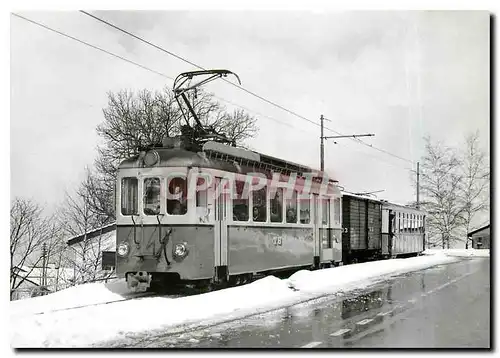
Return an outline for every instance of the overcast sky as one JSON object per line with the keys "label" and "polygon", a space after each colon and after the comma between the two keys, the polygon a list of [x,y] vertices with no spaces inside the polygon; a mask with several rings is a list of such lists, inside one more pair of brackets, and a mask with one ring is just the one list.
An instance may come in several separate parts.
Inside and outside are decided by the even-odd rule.
{"label": "overcast sky", "polygon": [[[450,145],[459,145],[467,133],[479,130],[484,150],[489,151],[490,122],[489,115],[489,13],[476,11],[389,12],[212,12],[192,11],[132,12],[112,11],[95,14],[170,51],[206,68],[224,68],[238,73],[244,87],[317,123],[321,114],[330,119],[326,126],[344,134],[376,133],[374,138],[364,138],[365,142],[416,162],[423,153],[423,137],[427,134]],[[51,208],[62,201],[65,189],[72,190],[82,178],[85,166],[93,164],[99,139],[94,129],[103,121],[102,109],[106,106],[108,91],[172,88],[172,81],[69,39],[11,15],[11,196],[31,197]],[[325,167],[348,191],[385,191],[378,197],[406,204],[415,198],[409,171],[414,165],[343,138],[336,143],[326,142]],[[319,127],[272,106],[224,82],[218,82],[204,87],[220,97],[248,108],[258,118],[259,136],[247,143],[257,151],[319,168]],[[172,77],[196,68],[113,29],[79,12],[22,12],[21,15],[88,42]]]}

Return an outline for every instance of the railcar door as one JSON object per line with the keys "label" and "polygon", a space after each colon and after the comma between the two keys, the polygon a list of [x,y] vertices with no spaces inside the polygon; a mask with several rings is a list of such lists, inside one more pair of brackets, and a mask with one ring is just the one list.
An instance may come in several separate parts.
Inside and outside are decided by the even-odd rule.
{"label": "railcar door", "polygon": [[314,266],[318,268],[320,261],[320,249],[321,245],[320,232],[320,223],[321,223],[319,203],[319,197],[316,193],[312,195],[313,210],[313,214],[312,219],[313,217],[314,231]]}
{"label": "railcar door", "polygon": [[382,224],[381,233],[382,239],[381,246],[381,254],[384,256],[388,256],[391,254],[390,245],[391,240],[390,239],[390,233],[392,229],[393,225],[392,218],[393,220],[394,214],[388,209],[382,209]]}
{"label": "railcar door", "polygon": [[333,261],[333,245],[332,241],[333,235],[331,225],[332,220],[331,219],[332,206],[333,204],[329,198],[323,197],[319,197],[320,203],[320,219],[319,232],[321,245],[320,246],[320,259],[321,263],[329,262]]}
{"label": "railcar door", "polygon": [[229,195],[225,192],[229,184],[227,179],[215,178],[215,187],[214,191],[215,205],[214,245],[215,267],[215,281],[219,282],[227,279],[228,271],[228,256],[227,252],[228,248],[228,229],[227,225],[228,205]]}

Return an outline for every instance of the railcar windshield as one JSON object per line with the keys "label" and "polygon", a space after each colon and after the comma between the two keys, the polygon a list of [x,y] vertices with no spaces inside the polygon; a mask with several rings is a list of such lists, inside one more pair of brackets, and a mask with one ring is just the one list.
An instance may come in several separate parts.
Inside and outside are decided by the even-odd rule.
{"label": "railcar windshield", "polygon": [[126,177],[121,179],[121,215],[138,215],[138,179],[134,177]]}
{"label": "railcar windshield", "polygon": [[144,214],[149,215],[156,215],[160,214],[160,179],[156,177],[152,177],[144,179],[144,195],[143,208]]}
{"label": "railcar windshield", "polygon": [[188,190],[187,185],[187,178],[183,177],[174,177],[169,179],[168,185],[167,202],[167,213],[171,215],[186,215],[188,206],[187,205]]}

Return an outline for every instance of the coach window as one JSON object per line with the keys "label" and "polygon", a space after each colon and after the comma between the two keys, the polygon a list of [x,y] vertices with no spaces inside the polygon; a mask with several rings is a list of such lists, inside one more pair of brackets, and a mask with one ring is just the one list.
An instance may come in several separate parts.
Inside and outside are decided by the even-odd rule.
{"label": "coach window", "polygon": [[233,221],[249,221],[249,202],[248,193],[244,192],[245,185],[245,181],[236,180],[234,183],[233,196]]}
{"label": "coach window", "polygon": [[[274,193],[273,197],[270,198],[270,210],[271,222],[283,222],[283,215],[282,211],[283,207],[283,188],[277,188],[275,192]],[[271,191],[270,194],[272,194]]]}
{"label": "coach window", "polygon": [[252,217],[254,222],[266,222],[267,218],[267,214],[266,195],[267,187],[265,186],[258,190],[253,191],[252,194],[253,203],[252,206]]}
{"label": "coach window", "polygon": [[207,207],[207,199],[208,195],[206,186],[206,182],[205,178],[201,177],[197,178],[196,200],[196,207],[205,208]]}
{"label": "coach window", "polygon": [[322,217],[322,224],[324,225],[328,225],[329,209],[329,200],[325,198],[321,198]]}
{"label": "coach window", "polygon": [[152,177],[144,179],[143,196],[144,194],[143,208],[144,214],[149,215],[156,215],[160,214],[160,179],[156,177]]}
{"label": "coach window", "polygon": [[170,215],[185,215],[187,212],[187,198],[188,194],[187,183],[187,179],[184,177],[174,177],[169,179],[168,183],[167,200],[167,213]]}
{"label": "coach window", "polygon": [[334,223],[337,225],[341,224],[340,223],[340,198],[335,198],[334,201]]}
{"label": "coach window", "polygon": [[309,224],[310,222],[310,198],[306,198],[302,199],[301,197],[300,202],[300,223],[305,224]]}
{"label": "coach window", "polygon": [[196,209],[197,217],[199,217],[201,222],[208,221],[208,211],[207,207],[208,201],[208,190],[206,187],[206,179],[202,177],[197,177],[196,198]]}
{"label": "coach window", "polygon": [[286,203],[286,222],[289,223],[297,223],[297,192],[296,190],[292,190],[290,195],[290,192],[287,193],[290,197],[287,196]]}
{"label": "coach window", "polygon": [[133,177],[126,177],[121,179],[121,215],[138,215],[138,179]]}
{"label": "coach window", "polygon": [[399,234],[401,231],[401,213],[398,212],[397,216],[398,215],[397,231]]}

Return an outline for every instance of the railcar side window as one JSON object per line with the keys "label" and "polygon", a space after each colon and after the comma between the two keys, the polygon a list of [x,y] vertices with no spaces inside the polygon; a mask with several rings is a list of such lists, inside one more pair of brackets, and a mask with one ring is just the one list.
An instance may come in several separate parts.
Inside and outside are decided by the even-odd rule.
{"label": "railcar side window", "polygon": [[233,202],[233,220],[238,221],[249,221],[249,199],[246,192],[244,194],[245,181],[240,181],[236,180],[234,183],[234,187],[233,191],[234,195]]}
{"label": "railcar side window", "polygon": [[138,215],[138,179],[133,177],[126,177],[121,179],[121,215]]}
{"label": "railcar side window", "polygon": [[305,224],[309,224],[310,222],[310,198],[306,198],[304,199],[300,199],[300,223]]}
{"label": "railcar side window", "polygon": [[334,201],[334,221],[336,225],[339,225],[340,223],[340,198],[335,198]]}
{"label": "railcar side window", "polygon": [[156,177],[152,177],[144,179],[143,198],[143,206],[144,214],[149,215],[158,215],[160,212],[160,179]]}
{"label": "railcar side window", "polygon": [[168,183],[167,202],[167,213],[170,215],[185,215],[187,212],[187,199],[188,195],[187,191],[187,179],[184,177],[174,177],[169,179]]}
{"label": "railcar side window", "polygon": [[[297,192],[296,190],[292,190],[291,197],[286,199],[286,222],[289,223],[297,223]],[[289,192],[288,195],[290,195]]]}
{"label": "railcar side window", "polygon": [[252,192],[253,198],[253,202],[252,217],[254,222],[267,222],[267,204],[266,199],[267,185],[262,188]]}
{"label": "railcar side window", "polygon": [[283,208],[283,188],[277,188],[276,191],[270,201],[270,210],[271,222],[282,222],[283,220],[282,210]]}
{"label": "railcar side window", "polygon": [[324,225],[328,225],[329,207],[329,200],[325,198],[320,198],[321,202],[322,212],[322,224]]}
{"label": "railcar side window", "polygon": [[200,219],[200,221],[208,220],[208,208],[207,210],[208,202],[208,191],[206,187],[205,189],[206,183],[206,179],[201,177],[197,177],[196,200],[196,209],[197,215]]}

